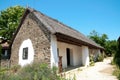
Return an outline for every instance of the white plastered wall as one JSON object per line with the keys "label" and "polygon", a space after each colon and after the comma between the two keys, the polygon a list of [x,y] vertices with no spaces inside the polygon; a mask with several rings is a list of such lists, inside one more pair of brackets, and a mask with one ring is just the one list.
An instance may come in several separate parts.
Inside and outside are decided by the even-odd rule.
{"label": "white plastered wall", "polygon": [[50,45],[51,51],[51,68],[54,66],[58,67],[58,60],[57,47],[57,40],[55,35],[51,35],[51,47]]}
{"label": "white plastered wall", "polygon": [[89,66],[89,50],[87,46],[82,46],[82,63],[85,67]]}
{"label": "white plastered wall", "polygon": [[95,62],[96,61],[96,57],[97,58],[100,53],[101,55],[100,49],[89,49],[90,55],[93,55],[94,57]]}
{"label": "white plastered wall", "polygon": [[[30,39],[26,39],[28,40],[24,40],[21,45],[19,49],[19,65],[23,66],[27,64],[31,64],[29,63],[33,62],[34,58],[34,51],[32,43]],[[28,47],[28,59],[24,60],[23,59],[22,57],[23,53],[23,48],[25,48]]]}
{"label": "white plastered wall", "polygon": [[67,68],[67,59],[66,52],[66,48],[69,48],[70,50],[70,60],[71,58],[70,62],[71,66],[83,65],[82,64],[82,56],[81,47],[79,46],[74,45],[62,42],[59,42],[58,40],[57,45],[57,46],[59,50],[59,56],[62,56],[62,66],[63,68]]}

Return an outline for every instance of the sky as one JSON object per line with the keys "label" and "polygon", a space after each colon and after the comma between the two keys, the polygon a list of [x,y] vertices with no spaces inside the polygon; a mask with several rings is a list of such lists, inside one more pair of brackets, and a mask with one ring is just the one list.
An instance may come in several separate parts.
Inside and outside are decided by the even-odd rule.
{"label": "sky", "polygon": [[9,7],[12,6],[20,5],[21,6],[26,7],[28,6],[45,14],[53,18],[58,20],[63,23],[77,30],[87,36],[88,35],[94,30],[98,32],[100,35],[103,34],[107,34],[110,41],[111,40],[117,40],[120,35],[120,0],[0,0],[0,11],[4,10]]}

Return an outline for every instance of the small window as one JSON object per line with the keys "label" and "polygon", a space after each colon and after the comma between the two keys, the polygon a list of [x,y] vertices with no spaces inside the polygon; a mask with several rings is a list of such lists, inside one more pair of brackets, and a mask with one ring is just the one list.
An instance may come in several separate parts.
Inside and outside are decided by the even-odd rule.
{"label": "small window", "polygon": [[59,48],[57,48],[57,53],[59,58]]}
{"label": "small window", "polygon": [[25,60],[28,59],[28,47],[24,48],[23,49],[23,54],[22,58]]}

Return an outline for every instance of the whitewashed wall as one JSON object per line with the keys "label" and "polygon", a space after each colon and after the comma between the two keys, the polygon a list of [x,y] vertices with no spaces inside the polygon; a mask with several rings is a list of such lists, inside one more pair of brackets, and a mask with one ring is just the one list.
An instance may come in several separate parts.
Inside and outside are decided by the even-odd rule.
{"label": "whitewashed wall", "polygon": [[[31,64],[29,63],[33,62],[34,58],[34,51],[32,43],[30,39],[26,39],[28,40],[24,40],[21,45],[19,49],[19,65],[23,66],[27,64]],[[23,48],[25,48],[28,47],[28,59],[24,60],[23,59],[22,57],[23,53]]]}
{"label": "whitewashed wall", "polygon": [[95,62],[96,61],[96,57],[97,58],[100,53],[101,55],[100,49],[89,49],[90,55],[93,55],[94,57]]}
{"label": "whitewashed wall", "polygon": [[69,48],[71,51],[71,56],[70,57],[71,61],[70,61],[72,66],[75,66],[83,64],[82,63],[82,56],[81,47],[74,45],[62,42],[57,41],[59,42],[57,42],[57,46],[59,49],[59,56],[62,56],[62,64],[63,68],[66,68],[67,66],[67,59],[66,52],[66,48]]}
{"label": "whitewashed wall", "polygon": [[87,46],[82,46],[82,63],[85,67],[89,66],[89,50]]}
{"label": "whitewashed wall", "polygon": [[51,35],[51,47],[50,45],[51,51],[51,68],[54,66],[58,67],[58,61],[57,48],[57,40],[55,35]]}

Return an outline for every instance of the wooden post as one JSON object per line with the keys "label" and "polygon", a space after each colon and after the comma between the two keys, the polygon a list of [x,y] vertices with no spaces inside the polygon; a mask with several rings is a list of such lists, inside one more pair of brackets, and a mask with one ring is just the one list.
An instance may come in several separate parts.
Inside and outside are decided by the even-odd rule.
{"label": "wooden post", "polygon": [[63,72],[62,71],[62,56],[59,56],[59,73]]}

